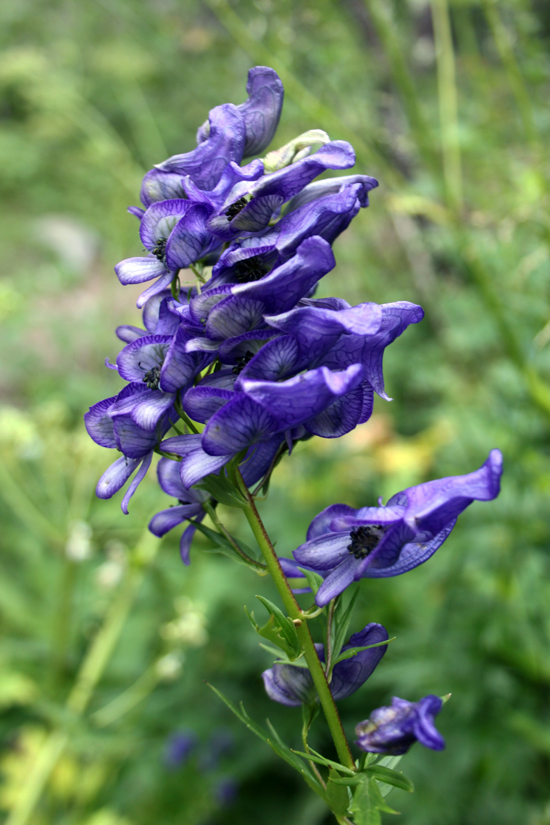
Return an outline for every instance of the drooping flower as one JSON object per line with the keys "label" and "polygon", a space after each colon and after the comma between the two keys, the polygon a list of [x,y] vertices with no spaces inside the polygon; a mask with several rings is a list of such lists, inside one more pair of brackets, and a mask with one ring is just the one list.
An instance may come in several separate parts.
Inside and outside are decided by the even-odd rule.
{"label": "drooping flower", "polygon": [[[297,706],[311,703],[315,698],[315,691],[310,671],[303,667],[287,664],[274,664],[271,668],[261,673],[266,691],[271,699],[287,706]],[[350,658],[342,660],[334,666],[330,683],[330,689],[335,700],[346,698],[358,690],[369,678],[386,652],[387,645],[380,646],[361,651]],[[352,635],[342,651],[357,647],[363,647],[386,641],[389,637],[385,627],[376,623],[370,623],[361,631]],[[325,661],[324,645],[317,643],[316,648],[321,660]]]}
{"label": "drooping flower", "polygon": [[293,555],[300,565],[328,573],[316,596],[316,603],[322,607],[342,592],[354,581],[366,577],[388,577],[405,573],[429,559],[447,538],[455,524],[459,514],[475,500],[486,501],[494,499],[499,494],[502,469],[502,453],[494,448],[482,467],[467,475],[439,479],[409,488],[393,496],[385,506],[355,509],[343,504],[332,505],[320,513],[310,525],[306,542],[295,550]]}
{"label": "drooping flower", "polygon": [[446,742],[434,726],[434,718],[441,710],[443,703],[442,699],[434,695],[428,695],[415,704],[394,696],[390,706],[381,707],[373,711],[368,719],[358,724],[355,729],[357,737],[356,743],[362,751],[392,755],[403,755],[417,740],[426,747],[436,750],[443,750]]}
{"label": "drooping flower", "polygon": [[146,474],[151,462],[154,449],[162,438],[171,427],[172,422],[177,417],[172,403],[169,408],[162,411],[153,428],[146,429],[136,423],[123,407],[128,401],[136,407],[144,394],[150,392],[144,384],[130,383],[118,395],[99,402],[91,407],[84,417],[85,425],[89,435],[99,445],[107,448],[119,450],[122,454],[102,475],[96,487],[96,493],[99,498],[109,499],[123,487],[136,470],[140,467],[120,505],[124,513],[128,514],[128,503]]}
{"label": "drooping flower", "polygon": [[[206,513],[202,505],[209,497],[208,493],[199,489],[188,489],[182,484],[179,472],[178,462],[162,456],[158,464],[157,471],[159,483],[163,491],[178,500],[178,505],[159,512],[152,518],[149,524],[149,530],[155,535],[160,538],[180,524],[190,519],[201,522]],[[185,565],[190,563],[190,548],[196,529],[195,524],[190,524],[183,532],[180,542],[180,555]]]}

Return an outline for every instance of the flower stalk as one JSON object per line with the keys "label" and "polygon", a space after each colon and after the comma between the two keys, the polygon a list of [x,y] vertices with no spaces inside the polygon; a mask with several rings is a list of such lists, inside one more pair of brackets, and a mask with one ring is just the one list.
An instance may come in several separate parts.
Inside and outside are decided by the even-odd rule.
{"label": "flower stalk", "polygon": [[355,770],[355,763],[345,735],[338,711],[328,683],[324,669],[316,650],[307,621],[290,587],[257,509],[253,498],[239,474],[237,478],[241,491],[247,500],[248,506],[244,512],[265,560],[268,569],[290,618],[294,621],[298,638],[330,730],[338,756],[342,764],[351,769]]}

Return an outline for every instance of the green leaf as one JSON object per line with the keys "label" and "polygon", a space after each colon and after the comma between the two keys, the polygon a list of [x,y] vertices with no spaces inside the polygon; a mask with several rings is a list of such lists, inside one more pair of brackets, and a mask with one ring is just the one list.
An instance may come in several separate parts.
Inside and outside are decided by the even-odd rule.
{"label": "green leaf", "polygon": [[298,567],[298,568],[304,575],[307,581],[309,586],[315,595],[317,593],[320,587],[324,581],[323,577],[317,573],[311,571],[304,568]]}
{"label": "green leaf", "polygon": [[345,642],[351,618],[352,613],[359,591],[359,586],[357,586],[351,598],[346,607],[344,607],[344,603],[341,599],[337,605],[334,615],[333,626],[333,640],[331,660],[329,671],[331,672],[335,660],[338,656]]}
{"label": "green leaf", "polygon": [[397,637],[393,637],[387,640],[376,643],[366,646],[351,648],[339,654],[337,658],[333,662],[333,666],[339,662],[351,658],[356,655],[360,652],[368,649],[389,644],[392,641]]}
{"label": "green leaf", "polygon": [[399,813],[387,805],[382,794],[381,795],[380,787],[376,779],[371,779],[369,783],[369,792],[372,800],[379,810],[391,814],[397,814]]}
{"label": "green leaf", "polygon": [[310,747],[308,753],[297,751],[293,749],[293,752],[300,756],[305,757],[310,760],[318,763],[330,768],[331,767],[343,773],[348,776],[355,777],[356,773],[345,766],[324,757],[311,748]]}
{"label": "green leaf", "polygon": [[238,707],[211,684],[206,683],[244,725],[273,749],[275,753],[297,771],[308,785],[314,791],[326,801],[325,791],[317,778],[310,769],[281,739],[269,721],[267,722],[272,736],[270,737],[266,731],[249,717],[242,703]]}
{"label": "green leaf", "polygon": [[[257,595],[256,598],[263,604],[274,619],[274,627],[278,627],[278,631],[279,641],[276,641],[271,635],[269,638],[284,649],[290,659],[296,659],[302,653],[295,626],[291,620],[283,614],[279,608],[263,596]],[[285,643],[284,648],[281,643],[281,639]]]}
{"label": "green leaf", "polygon": [[222,470],[219,475],[211,474],[205,477],[200,484],[193,485],[201,489],[205,490],[210,493],[215,500],[227,506],[245,509],[248,505],[246,501],[238,489],[227,479]]}
{"label": "green leaf", "polygon": [[329,806],[336,816],[341,817],[345,815],[349,807],[350,801],[350,795],[348,789],[339,782],[337,772],[332,768],[330,768],[326,791],[326,798]]}
{"label": "green leaf", "polygon": [[[204,551],[218,553],[225,555],[257,572],[262,572],[258,566],[248,561],[244,557],[240,555],[226,538],[226,537],[197,521],[190,519],[191,523],[204,535],[211,540],[215,547]],[[242,544],[242,551],[253,556],[256,555],[242,542],[233,539],[240,548]]]}
{"label": "green leaf", "polygon": [[[380,759],[375,765],[394,770],[402,758],[402,754],[398,756],[386,756]],[[394,787],[390,784],[378,781],[379,789],[383,797],[387,797]]]}
{"label": "green leaf", "polygon": [[[260,627],[257,623],[253,611],[248,611],[245,605],[245,612],[256,632],[260,635],[273,643],[285,653],[287,652],[288,648],[287,642],[281,635],[280,627],[278,626],[274,616],[271,614],[265,625]],[[279,657],[280,655],[279,651],[275,651],[271,648],[265,647],[272,653]],[[289,662],[294,660],[289,658]]]}
{"label": "green leaf", "polygon": [[355,825],[381,825],[381,818],[380,811],[373,798],[371,791],[371,786],[376,784],[375,781],[371,781],[367,775],[361,774],[362,780],[354,792],[351,807],[351,812]]}
{"label": "green leaf", "polygon": [[414,792],[414,785],[408,778],[401,773],[378,764],[369,766],[366,768],[365,772],[381,782],[401,789],[410,792]]}

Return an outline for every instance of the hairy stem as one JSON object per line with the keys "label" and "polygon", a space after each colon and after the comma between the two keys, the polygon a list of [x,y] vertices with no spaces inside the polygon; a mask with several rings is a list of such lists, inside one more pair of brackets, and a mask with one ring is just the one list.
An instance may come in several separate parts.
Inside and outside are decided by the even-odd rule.
{"label": "hairy stem", "polygon": [[247,498],[248,506],[244,511],[256,539],[266,562],[267,568],[273,579],[289,617],[295,622],[297,634],[334,742],[341,763],[352,770],[356,767],[342,725],[334,699],[331,693],[324,669],[316,651],[309,627],[289,585],[256,507],[254,500],[239,474],[237,479],[243,495]]}

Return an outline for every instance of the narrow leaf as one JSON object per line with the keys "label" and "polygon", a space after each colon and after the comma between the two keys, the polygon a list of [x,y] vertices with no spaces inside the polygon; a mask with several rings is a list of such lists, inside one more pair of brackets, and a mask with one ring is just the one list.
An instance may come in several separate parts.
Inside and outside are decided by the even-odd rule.
{"label": "narrow leaf", "polygon": [[297,751],[293,749],[293,752],[300,756],[323,765],[327,767],[331,767],[349,776],[356,776],[355,772],[345,766],[324,757],[320,754],[310,748],[308,753]]}
{"label": "narrow leaf", "polygon": [[317,592],[324,581],[323,577],[319,574],[305,568],[297,567],[304,575],[307,581],[309,586],[315,595]]}
{"label": "narrow leaf", "polygon": [[414,792],[414,786],[412,781],[402,774],[379,764],[367,767],[365,772],[381,782],[385,783],[409,792]]}
{"label": "narrow leaf", "polygon": [[393,637],[390,639],[386,640],[366,646],[358,647],[351,648],[347,650],[340,653],[334,662],[334,665],[343,660],[351,658],[361,652],[368,649],[389,644],[392,641],[397,637]]}
{"label": "narrow leaf", "polygon": [[[345,815],[348,809],[350,802],[350,797],[348,789],[341,784],[338,780],[338,775],[334,769],[330,767],[326,791],[326,798],[329,806],[336,816],[341,817]],[[333,778],[337,780],[333,782]]]}
{"label": "narrow leaf", "polygon": [[262,596],[257,595],[256,597],[266,608],[273,617],[280,630],[282,637],[286,643],[287,647],[287,653],[290,658],[296,658],[302,653],[295,626],[289,618],[285,616],[279,608],[267,599]]}

